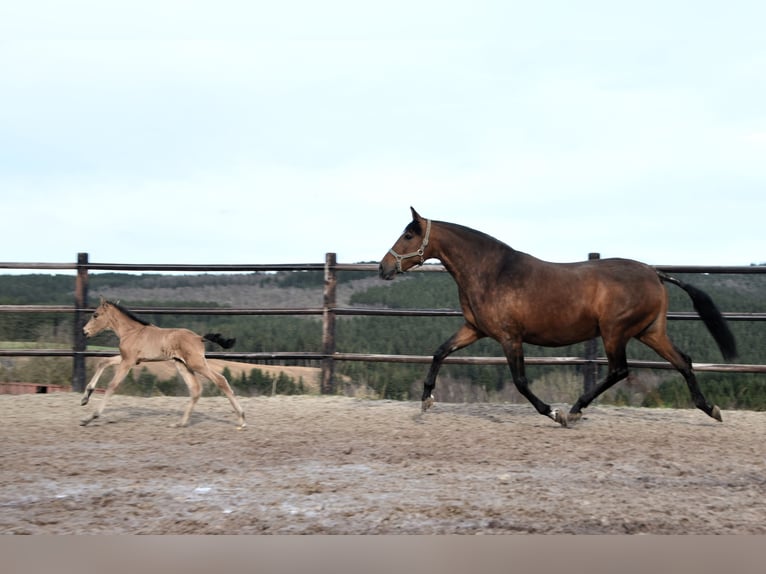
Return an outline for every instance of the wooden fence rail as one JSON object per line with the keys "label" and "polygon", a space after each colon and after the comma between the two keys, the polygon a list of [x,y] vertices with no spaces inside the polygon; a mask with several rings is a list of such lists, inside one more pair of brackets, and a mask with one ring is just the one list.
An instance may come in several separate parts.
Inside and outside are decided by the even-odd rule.
{"label": "wooden fence rail", "polygon": [[[430,363],[432,356],[343,353],[337,351],[335,341],[335,321],[338,316],[462,316],[457,309],[400,309],[353,307],[338,307],[336,297],[337,275],[338,271],[377,272],[377,264],[338,264],[334,253],[326,253],[325,263],[305,264],[145,264],[91,263],[87,253],[79,253],[76,263],[34,263],[0,262],[0,269],[55,270],[76,270],[74,306],[46,305],[0,305],[0,313],[74,313],[73,349],[0,349],[0,356],[57,357],[73,357],[72,391],[83,392],[85,385],[85,358],[111,356],[115,352],[87,350],[87,341],[81,329],[94,308],[88,305],[88,280],[90,271],[193,272],[197,273],[305,271],[322,271],[324,275],[323,305],[319,307],[269,308],[211,308],[141,307],[131,308],[138,313],[192,315],[313,315],[323,317],[322,352],[210,352],[208,357],[230,360],[259,361],[318,361],[321,365],[321,393],[334,393],[334,367],[336,361],[415,363]],[[592,385],[597,366],[606,364],[606,359],[595,356],[597,345],[586,345],[585,357],[526,357],[526,363],[532,365],[557,365],[584,366],[584,387]],[[743,274],[766,273],[765,266],[680,266],[658,265],[657,269],[672,273]],[[731,364],[695,363],[695,369],[701,371],[752,373],[766,373],[766,364]],[[448,364],[502,365],[507,361],[504,357],[483,357],[451,356],[444,361]],[[766,313],[723,313],[729,321],[766,321]],[[630,361],[629,366],[657,369],[673,369],[668,363],[656,361]],[[695,312],[672,312],[667,315],[672,320],[699,320]],[[442,265],[423,265],[413,272],[445,272]],[[598,254],[590,254],[590,258],[598,258]]]}

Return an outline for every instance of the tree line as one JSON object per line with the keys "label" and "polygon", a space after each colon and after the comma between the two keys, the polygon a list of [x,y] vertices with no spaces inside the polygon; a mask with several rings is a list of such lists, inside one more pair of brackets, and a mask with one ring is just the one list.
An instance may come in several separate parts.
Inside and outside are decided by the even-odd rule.
{"label": "tree line", "polygon": [[[321,352],[321,321],[314,317],[269,316],[149,315],[143,317],[162,327],[187,327],[198,332],[220,332],[237,338],[236,350],[244,352]],[[458,328],[462,321],[460,317],[342,317],[336,321],[336,347],[339,352],[429,355]],[[439,273],[408,274],[392,282],[381,282],[356,291],[350,297],[350,305],[401,308],[459,309],[457,290],[450,276]],[[222,289],[234,289],[244,281],[258,281],[263,288],[279,289],[286,286],[321,292],[324,275],[320,272],[282,272],[274,274],[177,276],[138,275],[114,273],[90,275],[91,291],[97,291],[100,285],[135,287],[140,284],[149,295],[153,286],[217,284]],[[393,399],[419,399],[427,364],[337,362],[336,373],[373,390],[378,396]],[[636,406],[691,406],[682,377],[674,371],[653,371],[638,369],[628,383],[620,383],[605,400]],[[766,312],[766,278],[762,275],[694,275],[679,277],[708,292],[723,312]],[[0,341],[70,346],[73,329],[71,314],[4,314],[0,314]],[[0,277],[0,304],[72,304],[74,279],[70,276],[23,275]],[[766,409],[766,383],[762,375],[727,373],[697,373],[706,396],[724,408]],[[508,366],[464,365],[444,365],[437,388],[447,384],[488,397],[506,397],[512,384]],[[713,340],[700,321],[669,321],[670,334],[676,345],[698,362],[722,362]],[[766,363],[763,323],[739,321],[729,323],[737,339],[741,363]],[[558,377],[576,389],[583,384],[578,367],[528,366],[527,372],[534,385],[546,385]],[[584,356],[583,344],[561,348],[525,347],[528,356]],[[153,301],[148,294],[145,301],[123,301],[125,306],[215,306],[217,301]],[[485,339],[457,353],[474,356],[501,356],[498,343]],[[669,285],[670,311],[693,311],[690,301],[682,290]],[[659,360],[653,351],[634,341],[628,347],[629,359]],[[117,340],[113,334],[102,334],[90,341],[91,345],[116,346]],[[360,273],[343,272],[340,282],[353,281]],[[242,390],[267,383],[243,382]],[[70,376],[68,365],[62,369],[65,377]],[[293,380],[295,393],[300,385]]]}

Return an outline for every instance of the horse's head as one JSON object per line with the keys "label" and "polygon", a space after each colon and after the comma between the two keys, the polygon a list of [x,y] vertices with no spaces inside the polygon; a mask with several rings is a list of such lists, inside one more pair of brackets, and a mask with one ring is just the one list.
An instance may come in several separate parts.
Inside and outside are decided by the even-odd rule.
{"label": "horse's head", "polygon": [[94,336],[106,329],[110,328],[112,313],[114,309],[112,303],[102,298],[99,305],[94,312],[90,319],[83,328],[84,334],[88,337]]}
{"label": "horse's head", "polygon": [[403,273],[413,267],[422,263],[431,256],[429,245],[431,226],[431,221],[423,218],[411,207],[413,219],[407,226],[400,237],[380,262],[379,269],[379,275],[382,279],[389,280],[393,279],[397,273]]}

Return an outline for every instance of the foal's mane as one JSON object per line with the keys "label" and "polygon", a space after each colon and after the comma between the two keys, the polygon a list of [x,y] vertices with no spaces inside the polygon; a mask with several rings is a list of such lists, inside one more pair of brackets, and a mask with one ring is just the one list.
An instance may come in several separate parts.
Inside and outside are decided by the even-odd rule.
{"label": "foal's mane", "polygon": [[152,324],[136,315],[130,310],[125,307],[119,303],[115,301],[108,300],[107,302],[129,318],[140,323],[141,324],[147,326]]}

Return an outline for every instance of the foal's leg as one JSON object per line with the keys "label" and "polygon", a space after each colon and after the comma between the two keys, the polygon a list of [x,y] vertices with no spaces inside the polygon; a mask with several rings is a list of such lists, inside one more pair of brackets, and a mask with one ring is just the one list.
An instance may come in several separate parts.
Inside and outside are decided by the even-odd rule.
{"label": "foal's leg", "polygon": [[562,426],[566,427],[568,422],[566,414],[558,409],[553,409],[533,393],[529,386],[525,373],[523,349],[522,341],[520,339],[507,342],[502,345],[510,368],[514,384],[518,390],[534,407],[541,414],[549,417]]}
{"label": "foal's leg", "polygon": [[127,375],[133,365],[132,362],[125,361],[121,361],[117,367],[114,376],[108,385],[99,405],[94,411],[91,416],[81,420],[80,424],[84,426],[88,424],[93,420],[100,417],[109,399],[114,392]]}
{"label": "foal's leg", "polygon": [[444,359],[452,353],[471,344],[484,336],[469,324],[466,323],[446,341],[438,348],[434,354],[427,376],[424,383],[424,388],[422,398],[422,411],[424,412],[433,405],[434,401],[433,392],[437,375]]}
{"label": "foal's leg", "polygon": [[637,338],[650,347],[670,363],[683,375],[695,406],[711,417],[722,423],[720,407],[708,403],[700,389],[692,369],[692,362],[690,358],[673,345],[665,332],[648,332]]}
{"label": "foal's leg", "polygon": [[234,410],[238,417],[238,429],[242,429],[246,428],[245,416],[244,411],[234,394],[227,380],[223,375],[212,370],[206,360],[204,366],[197,371],[216,384],[229,400]]}
{"label": "foal's leg", "polygon": [[100,360],[97,365],[97,368],[94,375],[86,387],[81,400],[81,405],[84,406],[88,403],[90,398],[96,387],[98,381],[106,368],[119,364],[122,361],[121,356],[118,355],[106,358]]}
{"label": "foal's leg", "polygon": [[194,373],[186,364],[179,360],[176,360],[175,363],[177,370],[186,384],[190,394],[190,400],[179,423],[175,423],[169,426],[176,427],[183,427],[187,426],[193,409],[201,395],[201,385]]}

